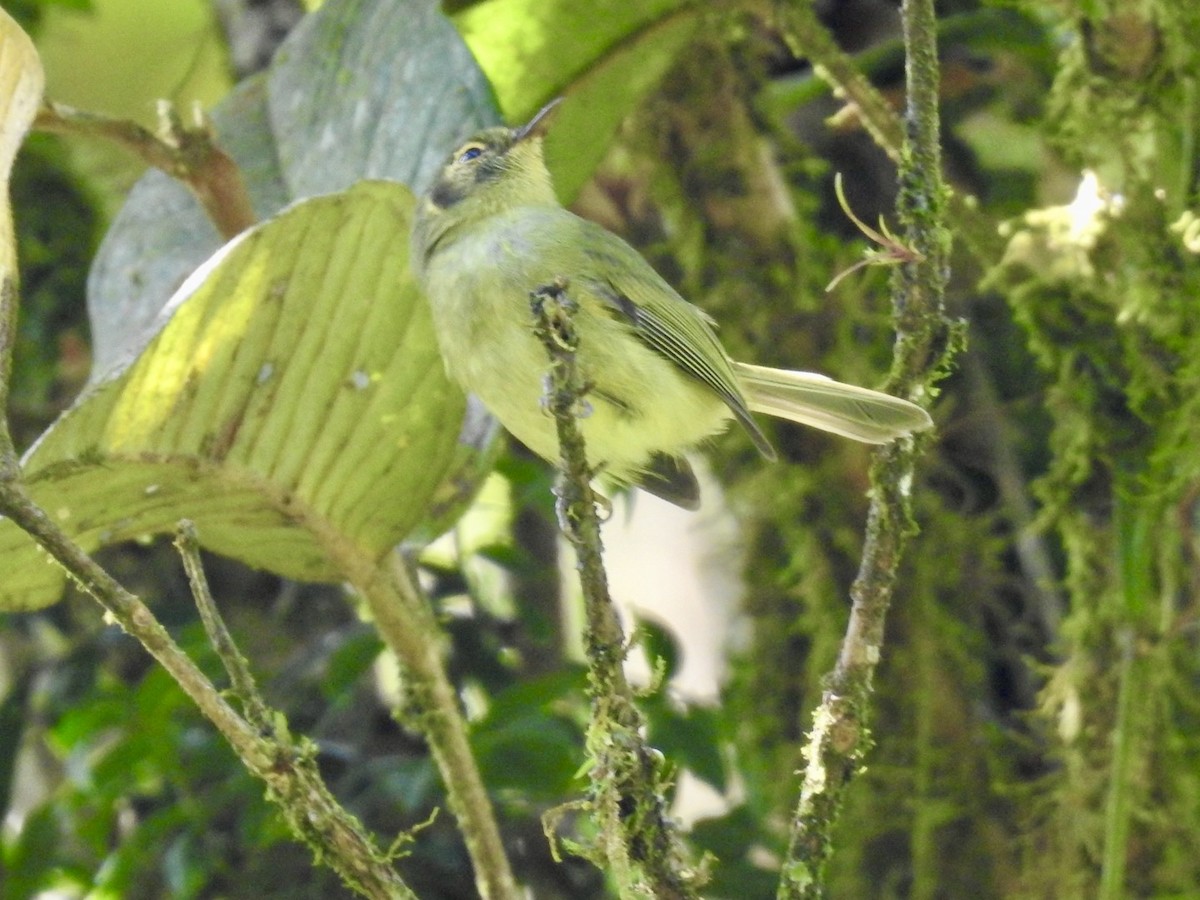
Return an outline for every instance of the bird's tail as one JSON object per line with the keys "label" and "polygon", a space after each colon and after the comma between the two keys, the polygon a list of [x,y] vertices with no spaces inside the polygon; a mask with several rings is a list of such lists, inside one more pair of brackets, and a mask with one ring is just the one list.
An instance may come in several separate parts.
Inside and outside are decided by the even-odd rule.
{"label": "bird's tail", "polygon": [[933,421],[925,410],[909,401],[876,391],[841,383],[814,373],[777,369],[735,362],[734,369],[751,410],[801,423],[865,443],[882,444],[904,435],[931,427]]}

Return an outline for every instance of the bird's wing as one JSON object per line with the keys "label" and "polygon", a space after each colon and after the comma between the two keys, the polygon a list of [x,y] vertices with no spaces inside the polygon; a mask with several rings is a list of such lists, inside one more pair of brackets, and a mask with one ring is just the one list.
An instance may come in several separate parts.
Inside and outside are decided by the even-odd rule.
{"label": "bird's wing", "polygon": [[711,321],[702,311],[679,296],[637,252],[620,238],[598,225],[579,219],[583,232],[578,241],[593,265],[586,275],[588,286],[608,307],[632,326],[634,334],[644,343],[687,374],[711,388],[728,406],[765,458],[775,459],[775,451],[753,418],[734,372],[732,363],[712,328]]}

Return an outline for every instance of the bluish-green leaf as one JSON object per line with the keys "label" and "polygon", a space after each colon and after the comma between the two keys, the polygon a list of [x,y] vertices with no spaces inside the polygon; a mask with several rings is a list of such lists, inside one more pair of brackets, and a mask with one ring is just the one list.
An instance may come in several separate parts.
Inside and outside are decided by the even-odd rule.
{"label": "bluish-green leaf", "polygon": [[[258,215],[270,216],[291,201],[344,189],[362,178],[391,178],[420,190],[432,169],[463,133],[499,121],[489,86],[457,32],[429,0],[328,0],[290,34],[267,74],[246,81],[212,112],[218,138],[241,169]],[[95,375],[101,375],[142,346],[153,332],[159,311],[191,271],[220,247],[221,240],[189,191],[168,176],[153,170],[137,183],[102,244],[89,279],[88,300],[94,341]]]}
{"label": "bluish-green leaf", "polygon": [[477,129],[496,124],[498,117],[487,80],[451,24],[430,0],[332,0],[298,26],[278,52],[269,74],[269,104],[272,129],[291,196],[303,197],[344,188],[361,178],[388,178],[402,181],[420,193],[454,144]]}

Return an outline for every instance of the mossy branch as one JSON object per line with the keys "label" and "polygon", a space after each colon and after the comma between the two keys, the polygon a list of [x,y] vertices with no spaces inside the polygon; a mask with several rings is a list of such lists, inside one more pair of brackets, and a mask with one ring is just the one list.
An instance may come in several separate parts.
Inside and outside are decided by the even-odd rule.
{"label": "mossy branch", "polygon": [[587,739],[591,783],[589,805],[597,819],[601,838],[588,855],[612,873],[622,897],[696,898],[699,874],[686,863],[684,847],[668,814],[662,756],[643,740],[644,722],[624,673],[625,643],[603,565],[599,515],[584,440],[576,419],[587,412],[586,389],[576,364],[578,338],[572,321],[575,306],[568,295],[566,281],[560,280],[531,293],[535,332],[546,350],[550,364],[544,402],[556,425],[561,457],[557,504],[560,527],[576,549],[587,623],[585,639],[592,713]]}
{"label": "mossy branch", "polygon": [[189,583],[207,635],[231,679],[231,693],[239,701],[247,727],[253,729],[273,762],[268,774],[262,776],[269,786],[268,797],[280,807],[293,833],[312,848],[315,858],[333,868],[351,888],[371,898],[416,898],[393,869],[392,863],[354,816],[339,805],[320,776],[316,760],[316,747],[309,740],[292,738],[283,714],[270,708],[258,690],[247,661],[237,647],[214,602],[202,566],[196,529],[190,521],[181,522],[175,544],[182,558]]}
{"label": "mossy branch", "polygon": [[44,132],[102,138],[113,142],[134,154],[146,163],[179,180],[188,187],[224,239],[229,239],[254,224],[257,220],[244,180],[236,163],[218,144],[209,120],[197,108],[192,125],[185,124],[172,104],[161,100],[158,105],[159,126],[156,133],[130,120],[117,119],[75,109],[63,104],[45,101],[34,122],[34,128]]}
{"label": "mossy branch", "polygon": [[474,869],[476,888],[485,900],[510,900],[521,895],[506,855],[491,803],[469,743],[467,725],[460,710],[458,696],[442,662],[444,639],[428,602],[401,555],[392,553],[379,562],[370,560],[357,546],[338,535],[325,535],[325,544],[349,583],[364,600],[385,643],[396,656],[404,672],[411,709],[404,712],[424,733],[447,792],[448,802],[462,832]]}
{"label": "mossy branch", "polygon": [[122,628],[144,646],[223,735],[250,772],[264,781],[294,832],[313,848],[319,858],[336,870],[350,888],[371,898],[406,898],[414,896],[356,820],[336,803],[319,777],[311,748],[299,747],[263,733],[238,713],[178,646],[140,598],[129,593],[79,547],[28,497],[18,479],[0,480],[0,511],[37,542]]}
{"label": "mossy branch", "polygon": [[[836,667],[828,677],[805,749],[806,767],[778,893],[780,899],[821,897],[826,865],[832,853],[832,835],[849,781],[860,769],[871,742],[868,724],[874,671],[882,655],[884,627],[905,539],[914,532],[910,494],[921,440],[908,438],[892,443],[877,454],[871,472],[872,494],[861,566],[851,590],[853,605]],[[962,329],[945,316],[944,295],[950,245],[944,217],[948,193],[941,178],[938,114],[938,64],[936,50],[936,21],[932,0],[906,0],[902,10],[907,60],[906,140],[900,153],[898,215],[904,229],[904,243],[914,251],[913,257],[895,270],[893,278],[893,314],[897,335],[890,388],[917,401],[927,400],[961,339]]]}
{"label": "mossy branch", "polygon": [[828,84],[837,98],[853,106],[863,126],[893,161],[899,164],[902,158],[903,130],[898,116],[845,52],[839,48],[829,32],[818,19],[813,3],[800,0],[780,5],[781,33],[794,56],[809,58],[816,76]]}
{"label": "mossy branch", "polygon": [[[837,98],[847,103],[857,115],[858,120],[879,147],[897,166],[904,166],[906,125],[897,112],[865,76],[852,57],[840,48],[829,31],[820,21],[811,0],[794,0],[779,5],[778,13],[782,35],[792,53],[809,60],[816,76],[827,84]],[[955,231],[963,243],[982,264],[991,265],[1003,247],[998,240],[994,223],[982,217],[973,201],[957,195],[950,195],[944,214],[953,220]]]}
{"label": "mossy branch", "polygon": [[178,523],[175,546],[181,557],[190,588],[209,642],[217,654],[230,680],[232,695],[237,698],[247,721],[261,733],[270,734],[274,732],[277,717],[273,714],[258,689],[247,659],[242,655],[218,610],[210,590],[201,559],[198,533],[195,524],[188,519]]}

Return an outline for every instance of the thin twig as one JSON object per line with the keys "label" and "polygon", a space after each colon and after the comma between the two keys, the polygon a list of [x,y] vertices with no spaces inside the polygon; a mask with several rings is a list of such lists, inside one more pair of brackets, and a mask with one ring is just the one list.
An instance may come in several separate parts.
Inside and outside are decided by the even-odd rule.
{"label": "thin twig", "polygon": [[[13,352],[16,338],[17,300],[18,295],[15,262],[15,254],[10,253],[14,266],[0,265],[0,484],[12,484],[20,477],[19,461],[8,424],[7,409]],[[8,209],[0,209],[0,215],[8,215]],[[4,254],[6,248],[0,248],[0,254]]]}
{"label": "thin twig", "polygon": [[34,122],[34,128],[44,132],[104,138],[117,144],[136,155],[146,163],[183,182],[194,195],[224,239],[229,239],[258,221],[237,163],[218,145],[210,121],[197,109],[192,125],[185,124],[169,101],[159,101],[159,129],[156,133],[132,121],[117,119],[75,109],[64,104],[45,101]]}
{"label": "thin twig", "polygon": [[560,527],[576,549],[587,624],[585,640],[592,711],[587,742],[590,757],[591,807],[598,817],[601,835],[596,852],[615,879],[622,897],[693,898],[703,877],[687,864],[685,850],[668,812],[661,756],[642,739],[643,721],[624,673],[625,644],[622,628],[609,592],[602,557],[600,522],[584,440],[576,419],[586,411],[585,389],[576,365],[578,339],[572,320],[574,306],[561,279],[531,293],[535,332],[546,350],[550,363],[545,404],[555,421],[560,450],[562,474],[557,491]]}
{"label": "thin twig", "polygon": [[234,710],[176,643],[141,600],[128,592],[78,546],[25,493],[19,482],[0,482],[0,510],[50,554],[87,593],[94,597],[124,630],[140,642],[167,671],[222,734],[250,772],[267,783],[270,797],[277,803],[294,833],[312,847],[316,857],[338,872],[348,887],[370,898],[416,898],[357,820],[337,804],[318,774],[311,746],[286,745],[261,733]]}
{"label": "thin twig", "polygon": [[853,105],[865,129],[894,162],[900,164],[904,132],[899,117],[847,54],[841,50],[817,17],[814,4],[805,0],[778,4],[782,27],[781,33],[795,57],[808,57],[816,75],[828,84],[839,99]]}
{"label": "thin twig", "polygon": [[274,734],[275,720],[260,693],[246,658],[242,655],[215,604],[203,568],[197,531],[194,523],[184,519],[179,524],[174,544],[180,554],[200,616],[210,643],[220,659],[230,679],[233,691],[240,701],[244,714],[251,725],[264,733]]}
{"label": "thin twig", "polygon": [[[884,627],[905,539],[915,530],[911,515],[911,489],[920,441],[908,438],[892,443],[877,454],[871,472],[872,494],[861,566],[851,590],[853,605],[838,660],[826,683],[805,751],[807,763],[778,894],[779,898],[821,897],[826,864],[832,852],[832,834],[849,780],[860,770],[871,740],[868,725],[874,671],[882,655]],[[927,398],[961,340],[962,328],[945,316],[944,295],[949,244],[944,215],[948,193],[941,179],[938,127],[938,73],[934,0],[905,0],[903,11],[908,83],[907,140],[900,155],[898,213],[904,228],[903,242],[915,252],[912,259],[897,267],[893,279],[893,314],[897,336],[890,388],[918,400]]]}

